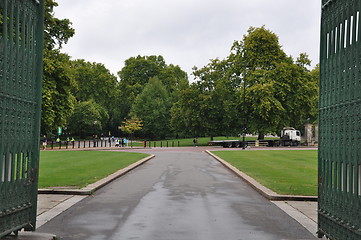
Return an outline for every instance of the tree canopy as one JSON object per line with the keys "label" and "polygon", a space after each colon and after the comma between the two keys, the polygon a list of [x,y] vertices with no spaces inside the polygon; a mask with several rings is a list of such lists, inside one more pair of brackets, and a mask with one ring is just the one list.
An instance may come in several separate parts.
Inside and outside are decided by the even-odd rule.
{"label": "tree canopy", "polygon": [[141,132],[144,136],[148,136],[152,139],[159,138],[163,138],[170,134],[169,119],[170,121],[170,110],[172,102],[169,93],[166,88],[157,76],[150,79],[148,83],[145,86],[143,90],[136,98],[132,106],[130,114],[139,117],[142,121],[144,125]]}
{"label": "tree canopy", "polygon": [[[68,127],[70,133],[82,135],[106,133],[125,134],[129,132],[126,126],[138,122],[142,125],[138,136],[152,139],[172,136],[200,136],[237,135],[243,132],[246,123],[248,133],[258,133],[261,137],[266,133],[274,133],[286,126],[292,126],[298,128],[305,123],[317,121],[319,67],[310,70],[310,61],[306,53],[301,53],[295,60],[284,52],[277,35],[264,27],[250,27],[241,40],[234,41],[226,58],[222,59],[213,59],[205,66],[192,69],[195,81],[190,84],[186,73],[177,65],[167,64],[162,55],[140,56],[131,57],[124,61],[124,66],[115,77],[102,63],[89,62],[83,59],[71,60],[70,56],[61,52],[61,48],[75,33],[69,19],[59,19],[54,16],[54,8],[59,4],[54,0],[45,0],[44,75],[43,79],[42,132],[47,133],[53,131],[59,126]],[[124,126],[119,130],[122,121]]]}
{"label": "tree canopy", "polygon": [[60,48],[64,44],[74,35],[75,31],[71,26],[69,19],[59,19],[54,16],[54,7],[59,5],[53,0],[45,0],[45,6],[44,33],[44,60],[42,100],[42,116],[41,123],[42,132],[46,133],[56,129],[57,126],[64,126],[73,109],[75,99],[74,98],[71,93],[71,88],[75,87],[75,82],[72,76],[72,70],[70,64],[70,57],[66,54],[60,52]]}

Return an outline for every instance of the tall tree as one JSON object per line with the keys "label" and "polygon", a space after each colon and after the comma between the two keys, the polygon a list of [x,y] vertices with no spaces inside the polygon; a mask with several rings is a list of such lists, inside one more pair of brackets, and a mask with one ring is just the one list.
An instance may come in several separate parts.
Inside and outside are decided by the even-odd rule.
{"label": "tall tree", "polygon": [[126,118],[137,95],[141,93],[149,79],[158,76],[159,80],[163,83],[167,90],[175,96],[177,89],[183,85],[187,85],[188,83],[187,75],[179,66],[169,65],[166,64],[164,58],[161,56],[142,56],[138,55],[137,57],[131,57],[125,61],[125,65],[118,74],[120,80],[119,85],[121,107],[121,118]]}
{"label": "tall tree", "polygon": [[204,118],[208,111],[208,109],[205,103],[208,103],[209,96],[202,94],[202,90],[195,85],[197,84],[193,84],[186,88],[181,90],[178,101],[174,103],[171,109],[171,124],[172,128],[178,137],[179,136],[186,137],[191,136],[195,137],[205,135],[207,131],[207,127],[204,123]]}
{"label": "tall tree", "polygon": [[285,126],[298,126],[310,110],[312,105],[310,99],[314,99],[317,94],[317,85],[311,79],[308,71],[306,67],[309,63],[307,55],[301,54],[297,61],[293,62],[292,58],[287,56],[282,49],[276,34],[264,27],[258,28],[251,27],[248,31],[248,34],[244,36],[242,41],[235,41],[231,50],[231,55],[227,58],[231,65],[231,75],[237,76],[244,91],[240,91],[240,95],[244,95],[242,112],[247,120],[248,130],[251,132],[257,132],[262,139],[263,133],[274,132]]}
{"label": "tall tree", "polygon": [[91,135],[97,135],[103,133],[104,127],[109,117],[106,110],[103,107],[91,100],[85,102],[81,102],[75,105],[74,112],[70,117],[68,123],[68,130],[71,134],[79,136],[82,138]]}
{"label": "tall tree", "polygon": [[239,111],[239,98],[238,91],[239,83],[233,76],[229,75],[229,63],[225,60],[220,60],[216,59],[211,61],[208,65],[200,69],[195,68],[193,73],[196,78],[196,86],[199,88],[203,95],[207,96],[208,100],[204,105],[208,105],[207,108],[208,109],[203,119],[204,122],[207,126],[207,130],[204,134],[211,137],[219,135],[230,135],[235,134],[240,130],[241,126]]}
{"label": "tall tree", "polygon": [[76,88],[72,90],[74,95],[78,101],[87,101],[92,99],[99,104],[109,109],[111,104],[112,104],[109,100],[109,98],[114,98],[116,93],[117,81],[116,77],[102,64],[93,62],[94,63],[88,62],[82,59],[72,61],[72,66],[74,70],[74,74],[75,80],[77,84]]}
{"label": "tall tree", "polygon": [[45,0],[45,7],[44,32],[44,70],[43,83],[42,106],[42,132],[49,132],[53,130],[58,126],[64,126],[73,109],[74,102],[74,98],[71,93],[70,89],[74,87],[75,83],[72,77],[70,65],[69,56],[60,52],[60,48],[64,44],[74,35],[74,31],[69,20],[67,19],[59,19],[54,17],[54,7],[58,6],[57,2],[53,0]]}
{"label": "tall tree", "polygon": [[74,77],[77,84],[75,88],[72,89],[72,94],[76,97],[77,101],[82,102],[92,100],[103,107],[108,112],[109,116],[108,122],[104,123],[106,125],[107,131],[115,130],[119,123],[117,118],[118,106],[118,92],[117,87],[118,83],[116,78],[103,64],[99,63],[91,63],[81,59],[79,60],[72,61],[72,67],[74,70]]}
{"label": "tall tree", "polygon": [[169,125],[170,115],[171,99],[167,90],[158,77],[153,77],[155,78],[151,78],[144,88],[142,92],[137,96],[132,106],[130,114],[137,116],[141,119],[144,124],[141,133],[146,137],[150,137],[151,139],[160,138],[160,139],[170,134],[170,130]]}
{"label": "tall tree", "polygon": [[42,114],[41,125],[43,133],[50,132],[58,126],[64,126],[72,112],[75,102],[75,98],[71,93],[71,89],[75,84],[72,74],[72,69],[71,71],[69,56],[60,52],[59,50],[49,50],[44,56],[44,74],[43,78],[42,101]]}

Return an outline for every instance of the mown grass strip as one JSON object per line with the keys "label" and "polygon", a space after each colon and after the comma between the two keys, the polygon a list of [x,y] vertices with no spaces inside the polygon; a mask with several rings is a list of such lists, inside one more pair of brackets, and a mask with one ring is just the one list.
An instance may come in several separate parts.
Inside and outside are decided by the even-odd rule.
{"label": "mown grass strip", "polygon": [[252,177],[260,183],[270,189],[279,194],[290,195],[296,195],[317,196],[317,150],[267,150],[241,151],[213,151],[211,152],[228,162],[241,171]]}
{"label": "mown grass strip", "polygon": [[138,153],[118,152],[96,151],[42,151],[40,156],[39,181],[39,188],[56,187],[69,187],[80,188],[97,181],[115,172],[120,169],[124,168],[135,162],[150,155],[148,154]]}

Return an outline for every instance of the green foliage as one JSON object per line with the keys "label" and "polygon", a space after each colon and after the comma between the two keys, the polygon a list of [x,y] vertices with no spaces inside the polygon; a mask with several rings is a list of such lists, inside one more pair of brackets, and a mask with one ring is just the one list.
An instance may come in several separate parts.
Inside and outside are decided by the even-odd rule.
{"label": "green foliage", "polygon": [[194,75],[197,81],[188,88],[182,90],[177,102],[173,106],[171,110],[171,123],[174,130],[182,136],[206,136],[229,135],[235,134],[240,130],[239,97],[237,90],[237,82],[228,76],[228,63],[225,61],[220,61],[216,59],[202,69],[195,68]]}
{"label": "green foliage", "polygon": [[42,97],[42,118],[41,120],[42,132],[50,132],[60,126],[64,126],[72,112],[75,101],[75,99],[71,93],[71,88],[73,88],[75,84],[73,79],[69,56],[60,52],[59,50],[44,51],[44,65]]}
{"label": "green foliage", "polygon": [[109,72],[109,71],[103,64],[99,63],[91,63],[81,59],[79,60],[72,61],[72,66],[74,70],[74,77],[77,83],[77,87],[72,90],[74,95],[78,101],[84,101],[93,100],[97,103],[105,107],[109,110],[113,108],[111,100],[116,96],[116,92],[117,80],[115,76]]}
{"label": "green foliage", "polygon": [[93,135],[95,134],[100,135],[100,134],[104,128],[109,116],[106,110],[100,105],[91,100],[86,102],[81,102],[76,105],[73,114],[69,117],[68,128],[69,132],[73,135],[79,136],[82,138],[86,136]]}
{"label": "green foliage", "polygon": [[107,132],[111,130],[113,131],[117,128],[118,124],[118,108],[119,104],[118,97],[119,93],[117,89],[118,82],[116,78],[103,64],[97,63],[91,63],[81,59],[82,60],[78,60],[72,61],[72,66],[74,70],[74,77],[77,84],[75,88],[72,89],[72,93],[76,98],[80,102],[88,101],[92,100],[103,107],[107,112],[109,116],[108,121],[103,123],[103,128],[107,128]]}
{"label": "green foliage", "polygon": [[50,132],[56,129],[57,126],[65,126],[67,119],[71,114],[75,100],[70,90],[76,86],[72,76],[72,71],[70,64],[69,56],[60,52],[58,48],[61,48],[62,44],[66,43],[70,37],[74,36],[74,29],[71,28],[71,22],[67,19],[59,19],[55,18],[53,8],[59,5],[53,0],[45,0],[45,7],[44,32],[44,61],[42,103],[42,111],[41,128],[43,133]]}
{"label": "green foliage", "polygon": [[80,188],[97,181],[115,172],[120,169],[122,169],[139,160],[148,156],[148,154],[136,153],[101,151],[42,151],[40,156],[41,158],[40,164],[39,183],[40,188],[63,186],[71,186]]}
{"label": "green foliage", "polygon": [[172,106],[171,111],[171,122],[172,128],[175,132],[181,136],[202,136],[206,131],[205,124],[203,124],[206,112],[208,107],[203,104],[207,102],[207,95],[202,95],[200,90],[193,84],[188,88],[181,90],[180,96],[178,101]]}
{"label": "green foliage", "polygon": [[317,150],[272,150],[268,151],[217,151],[212,152],[259,182],[263,185],[279,194],[296,195],[306,195],[317,196]]}
{"label": "green foliage", "polygon": [[175,132],[185,136],[205,136],[230,135],[242,132],[242,125],[246,124],[248,133],[259,133],[262,139],[263,133],[276,132],[286,126],[300,126],[310,119],[317,119],[318,78],[316,70],[311,72],[308,68],[310,64],[307,54],[301,54],[295,62],[283,52],[278,40],[278,36],[264,27],[258,28],[251,27],[241,41],[235,41],[231,49],[231,54],[224,60],[215,59],[201,69],[194,68],[194,75],[197,81],[190,86],[182,89],[178,99],[171,109],[171,124]]}
{"label": "green foliage", "polygon": [[58,3],[54,0],[45,0],[44,29],[44,38],[45,50],[52,50],[58,47],[59,49],[64,44],[66,44],[69,39],[75,34],[75,30],[71,27],[71,23],[69,19],[59,19],[54,16],[54,7],[58,6]]}
{"label": "green foliage", "polygon": [[122,124],[120,128],[122,132],[132,135],[133,133],[142,129],[143,124],[141,120],[137,117],[133,115],[131,118],[126,120],[122,122]]}
{"label": "green foliage", "polygon": [[[67,122],[74,133],[78,131],[74,122],[88,117],[92,123],[99,122],[98,129],[94,129],[94,124],[82,123],[81,135],[103,131],[117,132],[119,122],[133,115],[141,118],[144,125],[140,134],[146,138],[166,137],[172,130],[176,136],[202,136],[235,135],[242,132],[242,125],[247,122],[247,133],[260,133],[277,132],[285,126],[298,127],[304,123],[317,121],[318,83],[319,68],[309,71],[310,61],[307,54],[301,54],[295,61],[282,50],[277,35],[264,27],[257,28],[251,27],[242,40],[233,42],[230,55],[224,60],[215,59],[201,69],[194,68],[195,82],[189,85],[187,75],[178,65],[167,65],[162,56],[138,56],[127,59],[123,68],[118,72],[119,82],[101,63],[92,63],[81,60],[70,61],[69,56],[60,52],[61,48],[75,32],[69,19],[55,19],[53,9],[58,5],[55,0],[46,0],[45,9],[45,28],[42,129],[43,133],[55,130],[57,126],[66,126]],[[90,106],[87,113],[82,104]],[[72,114],[75,102],[77,104],[76,112]],[[99,117],[99,111],[104,113]]]}
{"label": "green foliage", "polygon": [[118,73],[120,80],[119,84],[120,98],[122,103],[119,107],[120,113],[120,118],[126,118],[129,114],[134,101],[138,95],[142,92],[149,79],[157,76],[171,94],[172,96],[176,97],[178,89],[188,84],[187,74],[181,70],[179,66],[169,65],[166,64],[164,58],[161,56],[142,56],[138,55],[137,57],[131,57],[125,61],[125,66]]}
{"label": "green foliage", "polygon": [[243,100],[242,109],[243,114],[247,119],[248,132],[257,132],[261,134],[269,132],[276,132],[286,126],[299,126],[305,123],[305,119],[313,118],[317,118],[317,108],[315,105],[315,100],[318,96],[318,85],[316,80],[312,78],[310,72],[307,68],[310,64],[307,54],[301,54],[297,61],[293,62],[292,58],[286,56],[279,43],[277,35],[263,27],[259,28],[255,28],[251,27],[248,31],[248,35],[244,36],[242,41],[235,41],[232,47],[232,51],[228,59],[231,65],[229,76],[238,76],[242,91],[238,91]]}
{"label": "green foliage", "polygon": [[151,138],[152,139],[159,138],[163,138],[168,135],[170,131],[169,127],[170,113],[171,101],[169,93],[158,77],[155,77],[150,79],[148,83],[145,86],[143,90],[136,98],[132,106],[131,113],[129,114],[137,116],[141,119],[144,125],[142,129],[142,134]]}

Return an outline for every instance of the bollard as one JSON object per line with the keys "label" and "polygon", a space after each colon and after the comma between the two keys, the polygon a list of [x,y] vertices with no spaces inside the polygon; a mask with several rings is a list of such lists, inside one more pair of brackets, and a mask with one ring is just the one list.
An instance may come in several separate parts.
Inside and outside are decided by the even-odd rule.
{"label": "bollard", "polygon": [[168,149],[169,146],[168,145],[168,140],[166,145]]}
{"label": "bollard", "polygon": [[163,142],[161,140],[161,149],[163,146]]}

